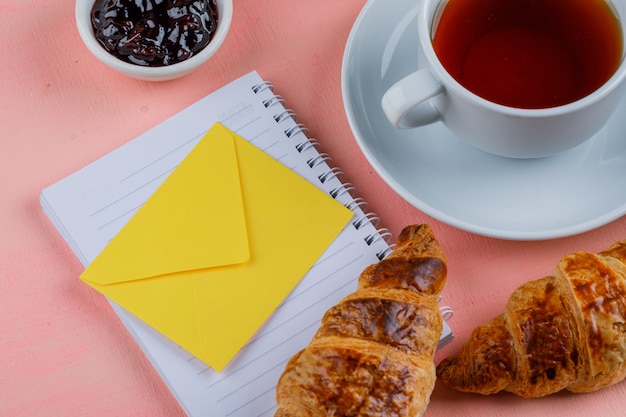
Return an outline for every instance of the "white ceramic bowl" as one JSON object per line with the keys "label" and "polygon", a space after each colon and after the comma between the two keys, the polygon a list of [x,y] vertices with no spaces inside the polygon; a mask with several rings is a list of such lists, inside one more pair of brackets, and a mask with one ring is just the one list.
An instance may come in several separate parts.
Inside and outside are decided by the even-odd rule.
{"label": "white ceramic bowl", "polygon": [[160,81],[169,80],[180,77],[189,73],[207,61],[219,48],[225,39],[232,21],[233,5],[233,0],[217,0],[218,14],[218,26],[213,38],[205,48],[193,56],[186,60],[170,65],[158,67],[148,67],[124,62],[105,50],[96,39],[92,27],[90,15],[94,0],[76,0],[75,14],[78,31],[83,41],[92,54],[105,64],[114,69],[129,76],[139,79],[153,81]]}

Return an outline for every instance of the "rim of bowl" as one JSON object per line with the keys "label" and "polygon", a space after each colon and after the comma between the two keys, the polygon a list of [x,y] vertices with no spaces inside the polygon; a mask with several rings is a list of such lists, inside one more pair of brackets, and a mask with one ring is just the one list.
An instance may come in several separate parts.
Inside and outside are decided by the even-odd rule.
{"label": "rim of bowl", "polygon": [[147,80],[165,80],[179,77],[190,72],[208,60],[219,48],[226,38],[232,20],[233,10],[233,0],[216,0],[219,13],[218,25],[215,33],[209,44],[199,52],[188,59],[171,65],[156,67],[143,66],[125,62],[119,59],[104,49],[96,39],[91,24],[91,8],[96,0],[77,0],[75,7],[75,18],[78,31],[81,38],[86,46],[95,57],[110,67],[128,75]]}

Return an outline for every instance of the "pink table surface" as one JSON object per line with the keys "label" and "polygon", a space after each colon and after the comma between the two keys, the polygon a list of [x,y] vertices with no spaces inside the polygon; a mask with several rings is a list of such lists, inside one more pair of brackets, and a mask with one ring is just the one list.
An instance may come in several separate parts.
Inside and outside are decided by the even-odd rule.
{"label": "pink table surface", "polygon": [[[523,281],[547,275],[562,255],[577,250],[597,251],[626,236],[626,217],[586,234],[557,240],[534,242],[505,241],[468,234],[429,217],[406,203],[387,186],[364,159],[352,135],[343,109],[340,84],[341,60],[348,34],[365,0],[265,1],[236,0],[232,27],[226,42],[209,64],[183,79],[162,83],[141,82],[116,74],[95,60],[81,43],[73,21],[73,0],[1,0],[0,5],[0,72],[2,107],[0,111],[0,345],[0,416],[183,416],[183,412],[101,295],[78,281],[81,266],[44,215],[37,200],[41,189],[124,143],[227,82],[254,69],[273,83],[306,125],[370,205],[396,237],[403,226],[424,221],[433,227],[449,259],[449,277],[443,300],[456,310],[451,323],[457,338],[437,353],[437,360],[457,350],[475,326],[501,312],[510,292]],[[542,399],[524,400],[506,393],[488,397],[455,393],[438,384],[426,416],[623,416],[626,382],[597,393],[582,395],[563,393]]]}

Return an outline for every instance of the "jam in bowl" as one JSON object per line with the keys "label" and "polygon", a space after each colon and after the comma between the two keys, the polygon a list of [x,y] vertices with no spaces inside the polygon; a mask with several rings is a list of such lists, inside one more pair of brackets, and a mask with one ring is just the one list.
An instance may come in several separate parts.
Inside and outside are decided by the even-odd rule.
{"label": "jam in bowl", "polygon": [[79,32],[88,49],[100,60],[111,67],[127,75],[144,80],[167,80],[185,75],[205,62],[215,53],[226,37],[232,18],[232,0],[76,0],[76,19]]}

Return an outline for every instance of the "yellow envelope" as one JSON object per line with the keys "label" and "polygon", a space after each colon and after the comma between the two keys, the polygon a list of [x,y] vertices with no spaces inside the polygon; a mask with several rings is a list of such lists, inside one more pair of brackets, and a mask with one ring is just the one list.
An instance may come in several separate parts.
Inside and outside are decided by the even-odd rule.
{"label": "yellow envelope", "polygon": [[284,299],[346,225],[353,213],[298,175],[220,124],[216,124],[80,276],[82,280],[217,370],[222,370]]}

